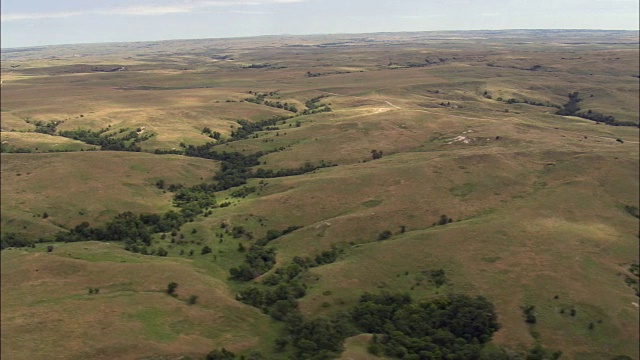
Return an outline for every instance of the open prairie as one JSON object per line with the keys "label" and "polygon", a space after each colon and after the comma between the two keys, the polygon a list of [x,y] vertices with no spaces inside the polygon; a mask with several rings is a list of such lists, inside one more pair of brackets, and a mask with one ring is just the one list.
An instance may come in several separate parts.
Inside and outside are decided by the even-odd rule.
{"label": "open prairie", "polygon": [[[21,239],[33,247],[2,241],[2,356],[13,359],[84,358],[162,359],[199,358],[220,347],[254,359],[296,358],[301,347],[272,308],[255,308],[239,295],[252,288],[268,289],[277,272],[304,257],[334,251],[335,259],[306,268],[294,279],[306,289],[294,305],[304,319],[325,319],[353,309],[363,293],[403,292],[417,299],[439,299],[445,294],[482,295],[495,305],[500,329],[492,336],[490,346],[520,353],[537,346],[562,353],[562,359],[610,360],[619,354],[638,360],[638,301],[639,113],[638,32],[629,31],[478,31],[270,37],[58,46],[2,51],[1,115],[2,157],[1,219],[3,239]],[[252,246],[266,239],[263,245],[275,252],[275,262],[241,282],[229,272],[249,260]],[[341,359],[377,359],[367,350],[373,335],[355,331],[346,335]],[[144,214],[133,238],[122,235],[123,213]],[[159,227],[167,213],[183,216],[167,228]],[[522,309],[534,305],[536,322],[526,321]],[[430,274],[441,268],[447,279],[437,285]],[[170,282],[178,283],[176,297],[165,293]],[[99,230],[85,232],[83,222]]]}

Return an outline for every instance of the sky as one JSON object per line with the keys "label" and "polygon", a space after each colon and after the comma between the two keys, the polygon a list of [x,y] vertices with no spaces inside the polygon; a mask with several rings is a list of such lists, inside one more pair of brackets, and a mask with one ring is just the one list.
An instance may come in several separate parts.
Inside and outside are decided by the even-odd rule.
{"label": "sky", "polygon": [[144,41],[178,39],[219,38],[289,34],[324,34],[414,31],[459,30],[535,29],[582,29],[639,30],[639,0],[228,0],[1,0],[0,5],[1,22],[0,31],[2,48],[82,43]]}

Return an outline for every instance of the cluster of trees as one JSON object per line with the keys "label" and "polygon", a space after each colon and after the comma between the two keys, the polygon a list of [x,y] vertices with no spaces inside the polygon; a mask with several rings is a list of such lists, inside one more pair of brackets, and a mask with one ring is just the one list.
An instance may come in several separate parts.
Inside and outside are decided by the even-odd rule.
{"label": "cluster of trees", "polygon": [[337,164],[326,163],[323,161],[318,165],[314,165],[309,162],[307,162],[299,168],[285,169],[273,170],[260,168],[256,169],[252,177],[257,178],[272,178],[290,176],[294,176],[303,174],[322,168],[328,167],[337,166]]}
{"label": "cluster of trees", "polygon": [[482,297],[472,297],[465,295],[450,295],[414,303],[408,294],[384,294],[364,294],[352,312],[352,319],[362,331],[376,334],[372,340],[369,348],[372,353],[403,359],[469,359],[478,358],[483,347],[499,327],[494,307],[489,301]]}
{"label": "cluster of trees", "polygon": [[[297,309],[297,304],[295,300],[302,297],[306,294],[306,285],[301,283],[301,277],[308,269],[326,264],[335,262],[342,250],[335,246],[328,250],[324,251],[312,258],[295,256],[291,263],[277,269],[259,284],[263,286],[253,286],[240,292],[237,296],[238,300],[253,306],[258,307],[278,320],[283,320],[290,312]],[[274,308],[278,301],[283,301]]]}
{"label": "cluster of trees", "polygon": [[303,228],[300,226],[293,225],[289,226],[283,230],[271,229],[267,231],[266,235],[262,238],[256,241],[256,245],[263,246],[267,245],[270,242],[280,237],[288,234],[298,229]]}
{"label": "cluster of trees", "polygon": [[329,112],[333,110],[326,104],[320,102],[321,99],[326,97],[329,95],[321,95],[310,99],[305,102],[306,109],[302,112],[303,115],[307,115],[324,112]]}
{"label": "cluster of trees", "polygon": [[633,263],[629,265],[628,270],[633,276],[633,277],[625,274],[624,278],[626,284],[634,290],[636,295],[640,297],[640,283],[639,279],[640,275],[640,268],[638,264],[637,263]]}
{"label": "cluster of trees", "polygon": [[580,109],[578,103],[583,100],[579,98],[579,92],[574,92],[569,94],[568,95],[569,101],[560,108],[556,113],[556,115],[569,116],[575,116]]}
{"label": "cluster of trees", "polygon": [[256,187],[252,187],[244,186],[230,193],[231,197],[238,198],[244,198],[249,195],[257,191]]}
{"label": "cluster of trees", "polygon": [[590,110],[583,112],[578,112],[581,110],[578,104],[582,100],[579,96],[579,92],[575,92],[568,94],[569,101],[560,108],[556,113],[556,115],[567,116],[575,116],[614,126],[631,126],[638,127],[639,124],[629,121],[616,121],[615,116],[606,115]]}
{"label": "cluster of trees", "polygon": [[[561,110],[561,106],[553,104],[547,101],[546,103],[536,101],[527,99],[521,100],[514,98],[508,98],[505,102],[509,104],[523,103],[535,106],[550,107],[554,107]],[[495,99],[498,101],[504,101],[500,96],[499,98]]]}
{"label": "cluster of trees", "polygon": [[[543,347],[538,343],[524,352],[516,351],[496,346],[487,346],[482,350],[478,359],[481,360],[556,360],[560,358],[563,352],[559,351],[554,351]],[[627,360],[632,359],[625,357],[621,358],[615,357],[611,360]]]}
{"label": "cluster of trees", "polygon": [[[174,199],[175,205],[181,208],[179,212],[171,210],[163,214],[135,214],[129,211],[118,214],[112,220],[101,226],[95,227],[85,221],[76,226],[67,232],[58,232],[53,239],[57,242],[98,241],[114,241],[124,243],[126,250],[147,255],[154,253],[147,248],[151,243],[151,236],[156,233],[172,232],[176,233],[181,226],[203,212],[209,207],[215,205],[215,186],[208,184],[202,184],[187,188],[178,185],[172,185],[168,187],[175,192]],[[27,240],[16,237],[14,233],[9,236],[3,237],[3,246],[17,246],[25,244]],[[160,247],[156,252],[158,256],[168,256],[167,251]]]}
{"label": "cluster of trees", "polygon": [[237,153],[232,153],[235,155],[225,160],[222,160],[221,169],[214,177],[214,179],[217,183],[218,192],[219,191],[246,184],[248,178],[252,177],[251,167],[259,164],[259,159],[263,154],[261,151],[247,156],[240,156],[243,154]]}
{"label": "cluster of trees", "polygon": [[[261,104],[272,107],[277,108],[283,109],[295,113],[299,112],[295,105],[286,103],[281,103],[280,101],[276,101],[264,100],[268,96],[275,96],[276,92],[265,93],[261,93],[255,92],[253,98],[245,98],[244,100],[252,103]],[[251,90],[249,93],[252,94]]]}
{"label": "cluster of trees", "polygon": [[349,319],[348,314],[336,314],[328,318],[321,317],[309,320],[305,320],[299,313],[295,313],[286,319],[287,330],[290,335],[291,343],[295,349],[294,355],[296,359],[325,360],[337,358],[343,350],[344,341],[347,337],[355,335],[357,333]]}
{"label": "cluster of trees", "polygon": [[442,286],[447,282],[445,270],[441,268],[442,269],[438,269],[429,271],[429,273],[431,280],[436,287],[438,287]]}
{"label": "cluster of trees", "polygon": [[146,214],[136,215],[131,212],[124,212],[119,214],[113,219],[101,227],[93,227],[87,222],[83,222],[73,228],[68,232],[60,232],[55,235],[55,241],[60,242],[72,242],[93,240],[122,242],[128,245],[133,245],[142,244],[147,246],[151,244],[151,236],[153,229],[155,223],[161,221],[160,216],[152,214]]}
{"label": "cluster of trees", "polygon": [[282,123],[291,118],[292,117],[280,116],[273,116],[273,117],[255,122],[250,122],[243,119],[237,120],[237,122],[240,126],[235,130],[231,132],[231,137],[230,141],[234,141],[249,138],[250,135],[255,133],[259,131],[270,130],[278,130],[277,124]]}
{"label": "cluster of trees", "polygon": [[270,64],[250,64],[252,65],[244,66],[244,68],[257,69],[272,67],[271,66]]}
{"label": "cluster of trees", "polygon": [[33,241],[15,233],[3,233],[1,237],[0,244],[0,250],[3,250],[7,248],[14,247],[36,247]]}
{"label": "cluster of trees", "polygon": [[211,142],[200,146],[189,145],[184,147],[186,156],[190,156],[221,161],[221,170],[213,177],[216,182],[215,191],[222,191],[234,187],[244,185],[251,176],[251,172],[250,167],[261,164],[258,159],[267,153],[261,152],[254,153],[249,155],[245,155],[239,152],[225,152],[219,153],[213,150],[216,144]]}
{"label": "cluster of trees", "polygon": [[201,214],[206,210],[216,204],[215,192],[218,191],[218,185],[213,184],[202,183],[191,187],[180,187],[175,190],[173,197],[174,204],[181,209],[180,211],[185,218],[192,219],[196,216]]}
{"label": "cluster of trees", "polygon": [[[206,356],[205,360],[233,360],[238,359],[234,353],[224,348],[216,349],[212,351]],[[266,358],[258,351],[253,351],[247,356],[241,355],[239,359],[242,360],[262,360]]]}
{"label": "cluster of trees", "polygon": [[402,68],[403,68],[426,67],[432,65],[444,64],[449,59],[445,58],[438,58],[434,60],[425,57],[424,62],[409,62],[401,63],[390,61],[387,66],[389,67]]}
{"label": "cluster of trees", "polygon": [[608,124],[606,125],[621,126],[638,126],[638,124],[631,122],[624,122],[616,121],[615,117],[610,115],[606,115],[596,112],[589,109],[585,112],[574,114],[576,116],[598,122]]}
{"label": "cluster of trees", "polygon": [[[281,351],[290,343],[295,349],[295,358],[302,359],[332,359],[339,355],[345,338],[355,334],[349,315],[339,314],[327,319],[321,318],[305,320],[299,312],[297,300],[305,296],[307,287],[302,280],[303,274],[310,268],[334,262],[341,251],[338,247],[334,247],[330,250],[324,251],[313,258],[307,257],[296,257],[287,265],[279,268],[261,282],[239,292],[236,298],[240,301],[261,309],[275,320],[285,322],[288,335],[276,340],[276,348]],[[276,238],[277,232],[272,232],[270,238]]]}
{"label": "cluster of trees", "polygon": [[326,264],[335,262],[342,250],[335,246],[328,250],[324,251],[312,258],[295,256],[291,263],[277,269],[260,283],[260,287],[255,285],[240,292],[236,298],[245,303],[260,308],[267,313],[271,314],[274,319],[283,320],[292,311],[297,311],[297,304],[295,300],[302,297],[306,294],[306,285],[301,282],[301,277],[308,269]]}
{"label": "cluster of trees", "polygon": [[211,138],[216,140],[220,140],[222,135],[221,133],[216,131],[212,131],[209,127],[204,127],[202,131],[202,134],[208,135]]}
{"label": "cluster of trees", "polygon": [[222,349],[216,349],[212,351],[207,355],[206,360],[235,360],[236,358],[235,354],[232,352],[224,348],[220,348]]}
{"label": "cluster of trees", "polygon": [[297,107],[295,105],[286,103],[281,103],[280,101],[272,102],[274,101],[265,100],[263,103],[264,105],[277,108],[286,110],[295,113],[299,112],[298,111]]}
{"label": "cluster of trees", "polygon": [[[50,121],[46,122],[42,121],[35,121],[33,124],[35,127],[34,131],[38,133],[46,134],[50,135],[54,135],[56,131],[57,126],[62,123],[64,122],[62,121]],[[32,123],[29,121],[27,121],[27,123]]]}
{"label": "cluster of trees", "polygon": [[[309,77],[317,77],[326,75],[343,74],[348,74],[353,72],[351,71],[338,71],[320,72],[316,73],[309,71],[307,71],[306,76]],[[364,71],[359,71],[362,72]]]}
{"label": "cluster of trees", "polygon": [[290,279],[269,287],[263,287],[253,286],[239,292],[236,298],[240,301],[249,305],[259,308],[276,320],[283,321],[289,315],[297,310],[298,306],[296,300],[306,295],[306,286],[297,280]]}
{"label": "cluster of trees", "polygon": [[173,211],[169,211],[161,215],[159,214],[142,214],[136,215],[131,212],[124,212],[117,215],[110,221],[102,226],[97,227],[93,227],[87,222],[83,222],[67,232],[60,232],[55,235],[54,241],[58,242],[99,241],[112,241],[124,243],[126,250],[148,254],[147,246],[151,246],[151,234],[165,232],[180,228],[180,226],[190,220],[184,217],[181,213]]}
{"label": "cluster of trees", "polygon": [[229,272],[231,279],[238,281],[249,281],[269,271],[275,264],[275,250],[272,248],[267,248],[257,245],[255,245],[250,247],[246,253],[244,263],[237,267],[231,268]]}
{"label": "cluster of trees", "polygon": [[120,129],[119,132],[111,134],[106,134],[111,128],[105,128],[97,131],[81,129],[65,131],[59,132],[59,135],[65,137],[81,141],[88,144],[101,146],[101,150],[122,151],[126,151],[141,152],[141,148],[137,144],[154,136],[154,133],[141,134],[134,130],[129,132],[129,129]]}
{"label": "cluster of trees", "polygon": [[31,149],[27,148],[23,148],[15,147],[7,143],[3,142],[2,142],[0,146],[0,153],[31,153],[32,151]]}
{"label": "cluster of trees", "polygon": [[271,178],[276,177],[300,175],[317,169],[337,165],[322,162],[318,165],[313,165],[307,162],[301,168],[276,170],[258,169],[253,173],[250,168],[260,164],[259,158],[267,154],[267,152],[257,152],[252,154],[246,155],[239,152],[225,152],[219,153],[213,150],[216,145],[212,142],[198,146],[190,145],[184,147],[184,153],[188,156],[199,157],[209,159],[218,160],[222,162],[221,170],[214,176],[214,180],[216,180],[215,191],[221,191],[246,184],[248,178]]}

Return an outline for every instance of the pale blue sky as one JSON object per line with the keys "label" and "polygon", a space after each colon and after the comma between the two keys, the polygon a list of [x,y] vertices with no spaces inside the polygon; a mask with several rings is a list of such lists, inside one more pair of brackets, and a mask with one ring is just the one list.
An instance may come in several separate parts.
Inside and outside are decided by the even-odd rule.
{"label": "pale blue sky", "polygon": [[324,0],[77,0],[1,0],[1,42],[2,48],[57,44],[232,37],[285,34],[352,33],[403,31],[506,29],[594,29],[639,30],[639,0]]}

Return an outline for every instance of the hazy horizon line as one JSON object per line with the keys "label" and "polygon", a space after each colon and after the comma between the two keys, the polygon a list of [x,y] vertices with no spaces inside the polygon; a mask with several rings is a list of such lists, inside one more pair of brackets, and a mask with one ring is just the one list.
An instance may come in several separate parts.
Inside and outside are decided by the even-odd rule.
{"label": "hazy horizon line", "polygon": [[506,29],[495,29],[439,30],[394,31],[358,32],[315,33],[288,33],[272,34],[250,35],[219,37],[185,38],[156,39],[123,41],[104,41],[92,42],[62,43],[46,44],[26,46],[8,47],[0,47],[0,50],[19,49],[42,48],[60,46],[83,45],[123,44],[154,42],[183,41],[198,40],[214,40],[237,39],[246,39],[264,37],[283,37],[287,36],[291,37],[314,36],[348,35],[387,34],[420,33],[462,32],[498,32],[521,31],[550,31],[573,32],[583,31],[602,32],[638,32],[640,36],[640,29],[610,29],[578,28],[566,29],[560,28],[510,28]]}

